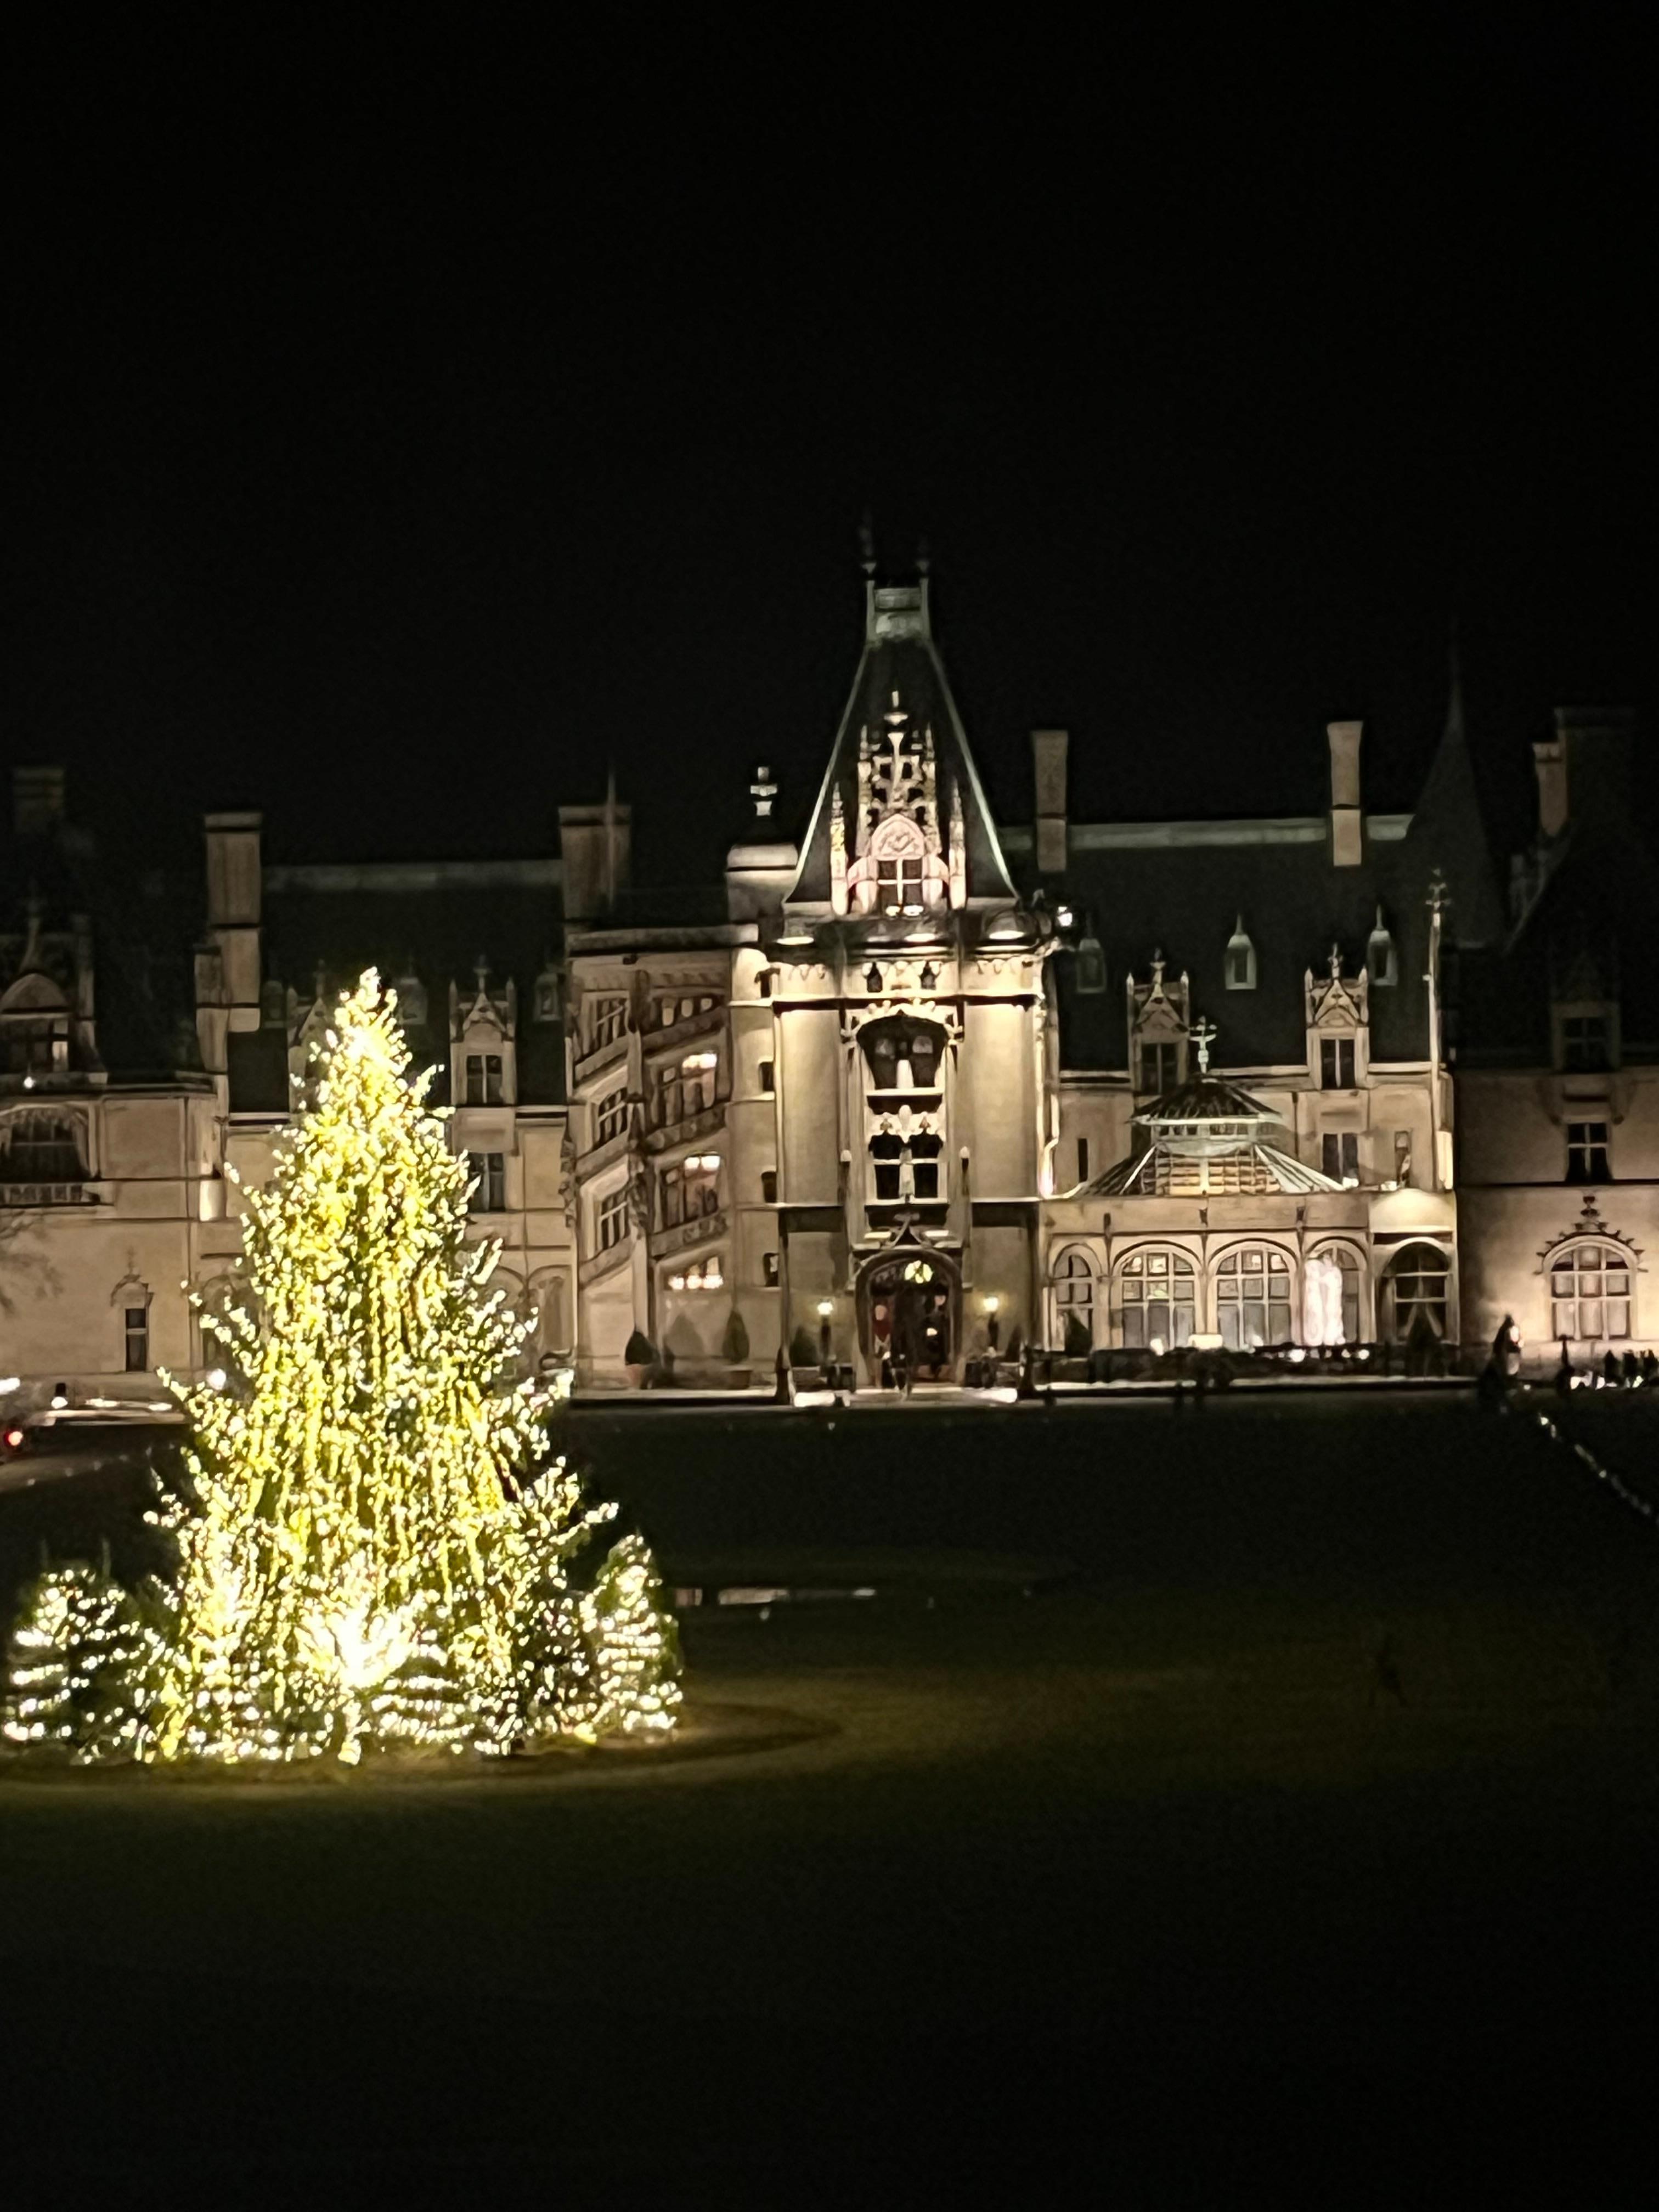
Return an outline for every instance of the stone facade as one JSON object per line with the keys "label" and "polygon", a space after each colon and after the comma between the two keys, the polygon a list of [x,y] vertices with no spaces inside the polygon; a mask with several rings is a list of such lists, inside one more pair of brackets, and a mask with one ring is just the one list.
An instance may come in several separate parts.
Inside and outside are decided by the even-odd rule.
{"label": "stone facade", "polygon": [[1645,1282],[1659,1174],[1659,1008],[1646,1005],[1647,866],[1617,788],[1629,726],[1614,715],[1565,714],[1536,752],[1541,830],[1501,903],[1491,869],[1456,696],[1426,787],[1408,815],[1364,811],[1358,724],[1330,725],[1328,811],[1228,821],[1073,823],[1065,731],[1033,732],[1033,825],[994,822],[934,637],[927,580],[881,586],[872,576],[853,694],[798,842],[774,816],[779,785],[762,769],[749,820],[707,901],[642,893],[630,884],[630,810],[616,798],[560,809],[560,853],[540,860],[319,866],[268,854],[258,815],[210,814],[195,903],[106,872],[71,829],[55,771],[19,770],[9,877],[21,890],[0,946],[1,1366],[27,1390],[135,1396],[204,1359],[186,1285],[211,1304],[235,1295],[244,1189],[262,1181],[310,1048],[339,990],[370,963],[397,988],[410,1042],[477,1173],[476,1232],[501,1241],[499,1280],[536,1322],[532,1363],[574,1365],[585,1387],[623,1387],[646,1364],[705,1388],[769,1380],[780,1352],[877,1384],[896,1362],[940,1380],[1019,1341],[1133,1364],[1178,1346],[1399,1343],[1423,1333],[1475,1348],[1511,1313],[1538,1357],[1564,1332],[1580,1361],[1659,1339]]}

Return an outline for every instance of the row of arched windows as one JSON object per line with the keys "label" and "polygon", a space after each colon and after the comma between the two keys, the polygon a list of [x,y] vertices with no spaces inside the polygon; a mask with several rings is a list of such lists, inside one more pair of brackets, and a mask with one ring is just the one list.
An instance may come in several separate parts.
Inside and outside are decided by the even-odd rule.
{"label": "row of arched windows", "polygon": [[[1356,1248],[1335,1240],[1315,1248],[1306,1257],[1298,1292],[1292,1255],[1286,1249],[1267,1243],[1231,1246],[1217,1257],[1204,1284],[1192,1254],[1176,1246],[1139,1245],[1117,1261],[1106,1284],[1088,1246],[1064,1248],[1053,1262],[1050,1279],[1057,1341],[1076,1352],[1100,1344],[1151,1350],[1178,1349],[1207,1328],[1231,1351],[1304,1341],[1320,1345],[1360,1342],[1366,1332],[1365,1262]],[[1377,1284],[1377,1333],[1387,1340],[1404,1341],[1420,1315],[1442,1339],[1449,1326],[1450,1256],[1437,1246],[1413,1242],[1392,1255]],[[1200,1318],[1206,1288],[1211,1318]]]}

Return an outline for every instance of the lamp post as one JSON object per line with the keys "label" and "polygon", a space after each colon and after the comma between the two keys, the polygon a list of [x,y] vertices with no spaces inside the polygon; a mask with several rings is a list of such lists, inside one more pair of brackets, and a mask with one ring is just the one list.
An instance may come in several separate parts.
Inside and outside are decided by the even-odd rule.
{"label": "lamp post", "polygon": [[987,1334],[989,1352],[994,1361],[998,1355],[1000,1346],[1000,1297],[995,1294],[989,1294],[982,1301],[983,1310],[987,1317]]}
{"label": "lamp post", "polygon": [[830,1380],[830,1369],[832,1347],[831,1320],[834,1311],[834,1300],[824,1298],[817,1302],[817,1310],[819,1317],[819,1341],[820,1364],[828,1383]]}

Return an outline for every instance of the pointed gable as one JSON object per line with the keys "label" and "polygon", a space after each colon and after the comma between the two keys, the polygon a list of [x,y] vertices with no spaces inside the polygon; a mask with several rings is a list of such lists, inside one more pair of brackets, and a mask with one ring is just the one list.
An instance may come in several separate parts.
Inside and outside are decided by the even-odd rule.
{"label": "pointed gable", "polygon": [[911,585],[866,586],[866,632],[859,666],[803,847],[799,867],[785,903],[867,911],[879,870],[906,904],[914,887],[919,904],[957,906],[1013,901],[1015,890],[932,631],[927,578]]}

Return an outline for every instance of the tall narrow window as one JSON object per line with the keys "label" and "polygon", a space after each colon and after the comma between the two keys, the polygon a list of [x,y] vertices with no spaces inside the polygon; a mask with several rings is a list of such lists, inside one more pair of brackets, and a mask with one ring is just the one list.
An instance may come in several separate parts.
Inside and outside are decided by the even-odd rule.
{"label": "tall narrow window", "polygon": [[125,1308],[125,1369],[129,1374],[147,1371],[149,1364],[148,1307],[142,1304]]}
{"label": "tall narrow window", "polygon": [[768,1286],[777,1286],[781,1281],[779,1253],[769,1251],[763,1255],[763,1283]]}
{"label": "tall narrow window", "polygon": [[762,1202],[767,1205],[775,1204],[777,1196],[777,1171],[774,1169],[762,1170],[761,1177]]}
{"label": "tall narrow window", "polygon": [[775,1091],[775,1063],[770,1060],[763,1060],[759,1064],[759,1075],[760,1087],[763,1093],[770,1094]]}
{"label": "tall narrow window", "polygon": [[628,1194],[625,1187],[601,1199],[599,1203],[596,1219],[598,1249],[602,1252],[609,1251],[623,1243],[628,1233]]}
{"label": "tall narrow window", "polygon": [[471,1170],[477,1186],[471,1198],[471,1211],[483,1212],[498,1212],[505,1209],[505,1156],[499,1152],[472,1152],[468,1156]]}
{"label": "tall narrow window", "polygon": [[465,1102],[469,1106],[502,1103],[502,1056],[497,1054],[471,1054],[467,1056],[465,1066]]}
{"label": "tall narrow window", "polygon": [[1090,1154],[1089,1141],[1086,1136],[1079,1136],[1077,1140],[1077,1179],[1079,1183],[1086,1182],[1089,1177],[1090,1165]]}
{"label": "tall narrow window", "polygon": [[1142,1091],[1160,1095],[1175,1088],[1178,1079],[1178,1046],[1174,1040],[1143,1040],[1139,1047],[1141,1079],[1139,1087]]}
{"label": "tall narrow window", "polygon": [[1327,1037],[1321,1040],[1321,1085],[1326,1090],[1354,1088],[1356,1082],[1356,1042],[1351,1037]]}
{"label": "tall narrow window", "polygon": [[1358,1179],[1358,1150],[1357,1132],[1325,1132],[1322,1140],[1322,1163],[1324,1173],[1336,1181],[1357,1183]]}
{"label": "tall narrow window", "polygon": [[1586,1121],[1567,1124],[1567,1182],[1579,1184],[1602,1183],[1610,1181],[1608,1124],[1603,1121]]}

